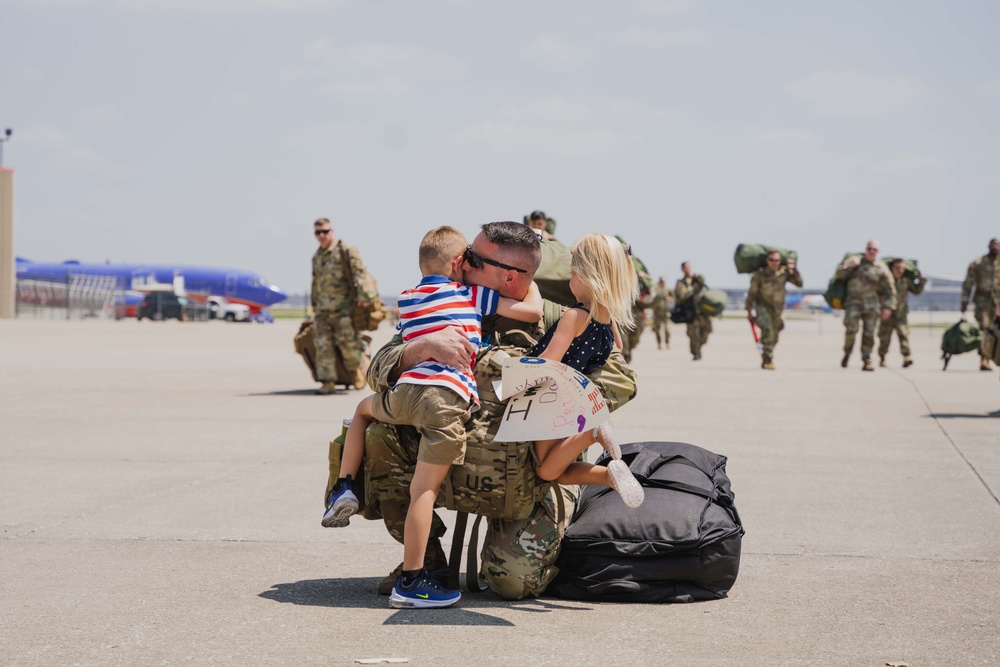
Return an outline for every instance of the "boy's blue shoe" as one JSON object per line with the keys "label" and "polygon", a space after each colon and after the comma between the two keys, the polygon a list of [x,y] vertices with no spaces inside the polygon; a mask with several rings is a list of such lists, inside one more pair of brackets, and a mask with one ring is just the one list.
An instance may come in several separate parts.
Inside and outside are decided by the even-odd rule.
{"label": "boy's blue shoe", "polygon": [[447,589],[435,578],[429,575],[426,570],[422,570],[419,576],[408,586],[404,586],[402,575],[397,581],[390,596],[390,606],[394,608],[434,608],[447,607],[456,603],[462,597],[459,591]]}
{"label": "boy's blue shoe", "polygon": [[326,509],[322,521],[323,527],[345,527],[349,525],[349,518],[359,510],[359,502],[349,483],[337,483],[331,491],[326,504]]}

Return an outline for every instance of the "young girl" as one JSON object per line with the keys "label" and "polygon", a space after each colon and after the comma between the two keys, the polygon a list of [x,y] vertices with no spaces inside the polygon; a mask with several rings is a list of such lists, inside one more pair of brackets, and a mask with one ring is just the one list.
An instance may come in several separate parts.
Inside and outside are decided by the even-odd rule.
{"label": "young girl", "polygon": [[[586,375],[604,365],[614,348],[623,346],[616,322],[630,329],[635,325],[631,307],[638,296],[638,280],[631,258],[631,250],[612,236],[593,233],[582,237],[572,248],[570,289],[579,303],[564,313],[556,324],[527,355],[562,362]],[[638,507],[644,499],[643,489],[624,462],[609,422],[604,422],[595,429],[560,440],[535,441],[535,450],[540,463],[535,468],[544,480],[554,480],[561,484],[595,484],[615,488],[629,507]],[[577,457],[595,442],[600,442],[612,458],[606,467],[576,461]]]}

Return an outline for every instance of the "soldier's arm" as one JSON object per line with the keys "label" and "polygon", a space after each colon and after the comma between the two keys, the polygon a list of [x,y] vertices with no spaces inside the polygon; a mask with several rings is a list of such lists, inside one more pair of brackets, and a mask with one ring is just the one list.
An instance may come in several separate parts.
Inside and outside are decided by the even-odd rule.
{"label": "soldier's arm", "polygon": [[895,286],[895,282],[888,270],[881,271],[881,296],[882,308],[892,311],[895,311],[897,307],[897,296]]}
{"label": "soldier's arm", "polygon": [[909,292],[915,295],[921,294],[925,289],[927,281],[923,278],[922,274],[918,272],[915,280],[910,281],[908,288]]}
{"label": "soldier's arm", "polygon": [[375,280],[368,271],[360,255],[356,249],[348,245],[348,254],[351,266],[350,267],[355,283],[358,301],[364,303],[371,303],[378,295],[377,286]]}
{"label": "soldier's arm", "polygon": [[860,263],[860,259],[852,256],[845,259],[838,267],[835,273],[835,279],[844,279],[849,278],[853,271]]}
{"label": "soldier's arm", "polygon": [[967,274],[962,284],[960,304],[963,312],[966,310],[971,294],[972,289],[976,281],[976,262],[971,262],[967,270]]}
{"label": "soldier's arm", "polygon": [[748,313],[751,311],[756,299],[759,289],[759,285],[760,281],[758,272],[753,272],[750,285],[745,302],[745,308]]}
{"label": "soldier's arm", "polygon": [[786,281],[791,283],[797,287],[801,288],[803,285],[803,280],[801,275],[797,268],[795,268],[787,274]]}

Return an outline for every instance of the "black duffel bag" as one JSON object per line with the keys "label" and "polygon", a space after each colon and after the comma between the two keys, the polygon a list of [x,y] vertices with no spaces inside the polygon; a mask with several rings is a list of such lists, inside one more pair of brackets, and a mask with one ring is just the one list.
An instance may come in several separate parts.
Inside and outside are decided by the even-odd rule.
{"label": "black duffel bag", "polygon": [[683,301],[676,302],[672,310],[670,318],[673,323],[681,324],[690,323],[694,321],[696,312],[695,298],[690,298]]}
{"label": "black duffel bag", "polygon": [[[649,442],[622,445],[622,457],[645,489],[645,500],[639,508],[629,510],[613,490],[598,486],[585,486],[572,521],[566,532],[556,564],[560,571],[545,593],[572,600],[623,602],[686,602],[724,598],[737,578],[743,529],[725,471],[726,458],[690,444],[670,442]],[[598,463],[607,462],[606,455]]]}

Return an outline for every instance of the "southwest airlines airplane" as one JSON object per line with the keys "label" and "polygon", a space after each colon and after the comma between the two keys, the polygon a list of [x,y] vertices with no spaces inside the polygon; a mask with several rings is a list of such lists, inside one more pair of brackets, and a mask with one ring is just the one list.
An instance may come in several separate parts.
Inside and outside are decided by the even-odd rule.
{"label": "southwest airlines airplane", "polygon": [[270,284],[258,274],[236,269],[171,265],[135,264],[99,264],[68,261],[61,263],[38,263],[18,257],[16,261],[16,280],[29,280],[66,285],[73,275],[112,277],[117,279],[118,288],[125,293],[125,302],[131,315],[135,304],[142,300],[144,286],[173,283],[175,277],[183,276],[185,289],[189,291],[224,297],[231,302],[244,304],[250,307],[252,315],[287,298],[287,294],[279,287]]}

